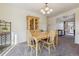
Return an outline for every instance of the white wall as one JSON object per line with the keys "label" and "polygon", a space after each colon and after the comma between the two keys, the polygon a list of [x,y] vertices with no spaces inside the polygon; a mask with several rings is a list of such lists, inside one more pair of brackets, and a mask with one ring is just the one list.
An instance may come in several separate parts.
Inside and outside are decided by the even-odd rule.
{"label": "white wall", "polygon": [[11,21],[12,23],[12,32],[16,33],[17,35],[18,40],[17,41],[18,43],[26,41],[27,38],[28,40],[26,32],[27,25],[26,22],[27,24],[26,17],[27,16],[36,16],[40,18],[40,28],[46,30],[47,29],[46,24],[46,18],[42,15],[38,14],[34,12],[29,11],[17,8],[10,6],[5,5],[1,4],[3,5],[0,4],[0,20],[2,20]]}
{"label": "white wall", "polygon": [[48,29],[51,30],[56,30],[56,18],[52,17],[48,19]]}
{"label": "white wall", "polygon": [[75,43],[79,44],[79,9],[78,7],[75,11]]}

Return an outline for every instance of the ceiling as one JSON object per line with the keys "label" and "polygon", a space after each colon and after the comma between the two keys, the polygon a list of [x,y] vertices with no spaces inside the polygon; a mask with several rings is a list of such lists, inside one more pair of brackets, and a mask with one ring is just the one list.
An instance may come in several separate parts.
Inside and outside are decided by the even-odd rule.
{"label": "ceiling", "polygon": [[[48,6],[53,9],[53,12],[48,16],[52,16],[52,17],[64,12],[75,8],[79,7],[79,3],[48,3]],[[42,3],[7,3],[4,5],[8,5],[12,6],[23,9],[32,11],[37,13],[42,14],[40,11],[41,7],[43,7],[44,4]]]}

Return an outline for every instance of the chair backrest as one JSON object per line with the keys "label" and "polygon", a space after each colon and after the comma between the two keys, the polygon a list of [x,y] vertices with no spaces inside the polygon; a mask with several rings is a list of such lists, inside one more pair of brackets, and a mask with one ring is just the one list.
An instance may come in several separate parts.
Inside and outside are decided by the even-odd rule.
{"label": "chair backrest", "polygon": [[50,41],[54,41],[56,35],[56,31],[49,31],[49,33]]}

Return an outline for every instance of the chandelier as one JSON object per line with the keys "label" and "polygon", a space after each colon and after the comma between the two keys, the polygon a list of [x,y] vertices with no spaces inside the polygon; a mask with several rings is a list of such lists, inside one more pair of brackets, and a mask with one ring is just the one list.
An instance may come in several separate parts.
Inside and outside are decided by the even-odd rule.
{"label": "chandelier", "polygon": [[41,13],[46,14],[50,14],[53,10],[52,9],[48,7],[48,3],[44,3],[46,4],[41,8]]}

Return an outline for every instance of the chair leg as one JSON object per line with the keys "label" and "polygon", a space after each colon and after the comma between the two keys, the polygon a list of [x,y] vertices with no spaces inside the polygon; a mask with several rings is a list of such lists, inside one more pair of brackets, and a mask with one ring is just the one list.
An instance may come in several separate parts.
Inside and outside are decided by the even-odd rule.
{"label": "chair leg", "polygon": [[48,50],[50,56],[50,49],[51,47],[49,45]]}
{"label": "chair leg", "polygon": [[53,45],[54,51],[56,48],[54,42]]}
{"label": "chair leg", "polygon": [[41,54],[41,49],[39,45],[39,50]]}

